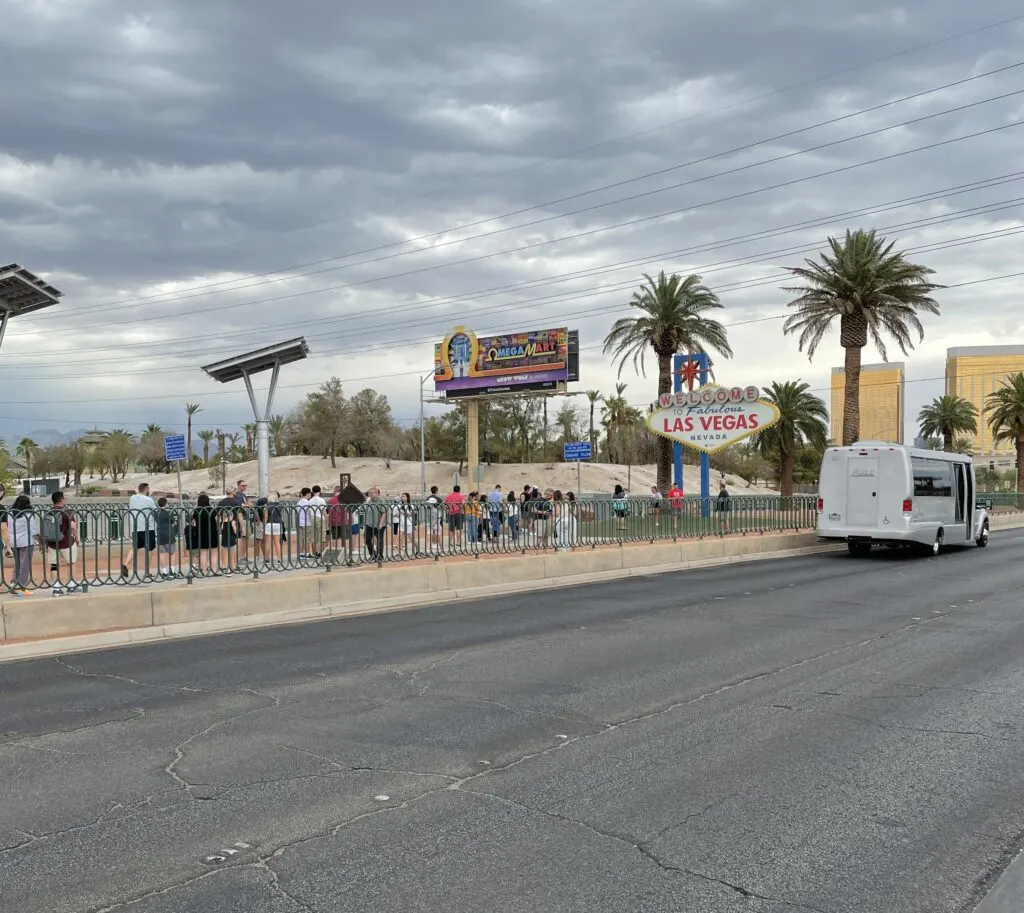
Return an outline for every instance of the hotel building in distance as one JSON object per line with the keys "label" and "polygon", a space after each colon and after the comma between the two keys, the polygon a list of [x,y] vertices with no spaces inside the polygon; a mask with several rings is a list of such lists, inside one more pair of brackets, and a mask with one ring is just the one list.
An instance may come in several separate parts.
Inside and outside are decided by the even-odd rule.
{"label": "hotel building in distance", "polygon": [[[904,440],[905,398],[905,365],[901,361],[887,363],[862,365],[860,381],[860,440],[878,440],[902,444]],[[842,444],[843,429],[845,386],[845,367],[832,368],[831,381],[831,440],[837,444]]]}
{"label": "hotel building in distance", "polygon": [[1003,346],[961,347],[947,349],[945,376],[945,391],[947,395],[957,395],[971,402],[978,410],[978,435],[973,438],[973,452],[976,457],[1014,457],[1014,445],[1008,441],[996,445],[984,411],[987,396],[999,388],[1007,375],[1024,371],[1024,345],[1008,345]]}

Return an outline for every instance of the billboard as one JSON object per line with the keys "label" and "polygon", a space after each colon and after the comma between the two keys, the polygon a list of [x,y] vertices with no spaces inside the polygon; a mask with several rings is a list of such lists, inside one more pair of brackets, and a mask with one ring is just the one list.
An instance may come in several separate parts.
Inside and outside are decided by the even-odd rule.
{"label": "billboard", "polygon": [[708,383],[694,390],[663,394],[659,399],[658,406],[648,417],[648,427],[654,433],[690,448],[706,453],[712,453],[734,444],[778,422],[780,417],[777,406],[759,397],[760,390],[755,386],[728,388]]}
{"label": "billboard", "polygon": [[527,331],[478,338],[473,331],[460,326],[453,329],[440,344],[435,345],[434,368],[435,390],[447,397],[479,396],[498,393],[555,390],[562,384],[578,379],[578,332],[563,328]]}

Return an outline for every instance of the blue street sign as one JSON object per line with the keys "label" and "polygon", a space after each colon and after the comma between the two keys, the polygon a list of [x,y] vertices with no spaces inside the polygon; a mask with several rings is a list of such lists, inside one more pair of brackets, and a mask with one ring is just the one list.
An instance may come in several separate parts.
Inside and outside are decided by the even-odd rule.
{"label": "blue street sign", "polygon": [[566,462],[579,461],[588,461],[592,459],[592,449],[591,442],[586,441],[580,442],[568,442],[563,444],[563,459]]}
{"label": "blue street sign", "polygon": [[165,459],[169,462],[184,461],[186,457],[185,435],[167,435],[164,440],[165,450]]}

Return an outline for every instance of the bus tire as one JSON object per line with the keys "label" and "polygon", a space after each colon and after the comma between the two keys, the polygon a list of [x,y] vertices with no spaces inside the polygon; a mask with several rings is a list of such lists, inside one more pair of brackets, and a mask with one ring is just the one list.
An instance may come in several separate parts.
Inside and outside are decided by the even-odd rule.
{"label": "bus tire", "polygon": [[982,548],[988,546],[990,530],[989,522],[986,520],[983,524],[982,530],[976,542],[977,547]]}
{"label": "bus tire", "polygon": [[933,557],[938,556],[942,550],[944,534],[941,528],[937,531],[935,539],[931,546],[930,545],[929,554]]}
{"label": "bus tire", "polygon": [[848,541],[848,549],[851,556],[856,557],[864,557],[870,554],[872,546],[871,546],[870,542],[852,542]]}

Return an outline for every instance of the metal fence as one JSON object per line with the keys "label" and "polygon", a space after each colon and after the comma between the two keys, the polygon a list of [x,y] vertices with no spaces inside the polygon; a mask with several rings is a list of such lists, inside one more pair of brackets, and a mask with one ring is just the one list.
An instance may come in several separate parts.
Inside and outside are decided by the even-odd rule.
{"label": "metal fence", "polygon": [[61,511],[35,507],[20,511],[8,510],[2,529],[4,546],[0,563],[0,592],[25,595],[44,588],[61,595],[100,586],[122,586],[240,575],[252,577],[302,569],[328,568],[498,554],[524,554],[622,544],[813,529],[816,521],[815,498],[803,496],[790,498],[732,496],[726,504],[715,499],[687,498],[677,502],[632,498],[625,500],[560,500],[513,503],[468,502],[459,508],[425,503],[370,502],[356,507],[299,508],[295,503],[272,504],[264,508],[175,506],[133,513],[123,504],[70,504]]}

